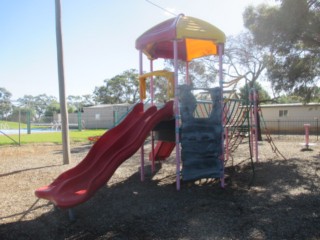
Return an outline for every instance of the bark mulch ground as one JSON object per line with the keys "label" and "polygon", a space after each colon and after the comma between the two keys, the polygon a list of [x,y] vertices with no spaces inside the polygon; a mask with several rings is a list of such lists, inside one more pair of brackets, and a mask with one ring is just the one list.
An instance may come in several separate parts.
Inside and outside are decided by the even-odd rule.
{"label": "bark mulch ground", "polygon": [[[34,190],[50,183],[61,173],[80,162],[92,146],[88,144],[72,145],[72,164],[62,165],[61,146],[52,144],[42,145],[27,145],[19,147],[1,147],[0,170],[0,239],[131,239],[198,239],[307,239],[314,240],[320,238],[320,143],[315,144],[310,151],[302,151],[303,147],[300,143],[304,141],[303,136],[293,140],[275,138],[275,145],[286,160],[265,140],[259,144],[259,162],[251,161],[247,143],[240,144],[229,160],[226,167],[226,187],[222,189],[218,180],[209,179],[193,182],[182,182],[180,191],[176,191],[175,178],[175,158],[174,154],[164,162],[158,163],[154,174],[150,170],[150,162],[146,163],[146,177],[144,183],[139,180],[140,152],[129,159],[119,168],[109,182],[94,195],[89,201],[74,208],[76,220],[72,222],[68,219],[68,211],[55,208],[51,203],[35,197]],[[146,145],[146,158],[149,151]]]}

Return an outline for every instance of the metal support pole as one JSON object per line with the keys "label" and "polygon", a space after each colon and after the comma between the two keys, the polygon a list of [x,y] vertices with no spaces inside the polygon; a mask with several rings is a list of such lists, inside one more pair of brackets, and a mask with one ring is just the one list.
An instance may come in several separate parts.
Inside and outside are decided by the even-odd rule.
{"label": "metal support pole", "polygon": [[21,109],[19,106],[19,127],[18,132],[19,140],[18,141],[20,147],[21,145]]}
{"label": "metal support pole", "polygon": [[78,122],[78,130],[81,131],[82,131],[82,114],[80,109],[78,106],[78,111],[77,115],[78,119],[77,118]]}
{"label": "metal support pole", "polygon": [[253,89],[253,101],[254,107],[253,105],[254,115],[254,119],[255,127],[254,129],[255,133],[254,138],[255,136],[255,154],[256,162],[259,162],[259,158],[258,153],[259,153],[258,148],[258,115],[257,96],[258,98],[256,89]]}
{"label": "metal support pole", "polygon": [[29,109],[26,114],[28,115],[26,115],[27,121],[27,134],[31,134],[31,113],[30,109]]}
{"label": "metal support pole", "polygon": [[187,60],[186,65],[186,83],[187,85],[191,85],[191,83],[189,75],[189,63]]}
{"label": "metal support pole", "polygon": [[280,119],[277,120],[278,136],[278,139],[280,139]]}
{"label": "metal support pole", "polygon": [[[152,167],[152,172],[156,171],[155,170],[155,161],[154,144],[154,132],[155,131],[151,130],[151,150],[152,160],[152,164],[151,169]],[[150,78],[150,87],[151,101],[151,105],[154,106],[154,79],[152,75]],[[150,60],[150,72],[153,72],[153,60]]]}
{"label": "metal support pole", "polygon": [[56,33],[57,55],[58,68],[59,86],[59,96],[60,102],[61,122],[62,132],[63,154],[63,163],[65,164],[69,164],[70,160],[70,150],[69,139],[68,118],[68,114],[66,101],[65,86],[64,74],[63,53],[62,35],[61,24],[61,7],[60,0],[56,0],[55,2],[56,14]]}
{"label": "metal support pole", "polygon": [[[150,77],[150,90],[151,104],[153,107],[154,103],[154,79],[152,75]],[[153,72],[153,60],[150,60],[150,72]]]}
{"label": "metal support pole", "polygon": [[255,155],[253,140],[254,140],[253,134],[254,136],[254,128],[253,124],[254,120],[253,119],[253,100],[252,89],[249,89],[249,107],[250,105],[249,112],[250,127],[249,130],[250,146],[251,152],[253,157],[254,157],[254,153]]}
{"label": "metal support pole", "polygon": [[180,118],[179,109],[179,96],[178,75],[178,40],[174,40],[173,42],[174,56],[174,70],[175,90],[174,106],[175,116],[175,131],[176,151],[176,186],[177,190],[180,190],[180,140],[179,131],[180,127],[179,118]]}
{"label": "metal support pole", "polygon": [[[141,181],[144,181],[145,176],[143,175],[145,175],[144,170],[144,145],[143,143],[140,149],[140,175]],[[143,73],[143,55],[141,49],[139,52],[139,74],[142,75]],[[141,101],[143,104],[143,100],[141,97]]]}
{"label": "metal support pole", "polygon": [[[218,46],[219,62],[219,84],[221,91],[220,97],[221,111],[221,121],[222,129],[224,126],[224,118],[225,120],[224,113],[224,109],[223,90],[223,60],[222,58],[224,45],[223,44],[219,44]],[[221,136],[221,147],[222,155],[221,153],[220,159],[222,167],[222,175],[220,179],[221,183],[221,187],[225,188],[224,169],[225,152],[224,147],[224,139],[225,129],[223,129]]]}
{"label": "metal support pole", "polygon": [[73,209],[69,208],[71,209],[68,209],[68,215],[70,222],[75,222],[76,221],[76,217]]}
{"label": "metal support pole", "polygon": [[318,140],[319,133],[318,130],[319,130],[318,125],[319,127],[318,123],[319,119],[317,117],[316,119],[316,134],[317,138],[316,136],[317,142]]}
{"label": "metal support pole", "polygon": [[225,158],[227,162],[229,159],[229,138],[228,133],[229,135],[229,130],[228,126],[225,126],[225,149],[226,147],[225,152]]}
{"label": "metal support pole", "polygon": [[228,115],[229,109],[227,105],[224,108],[224,115],[223,124],[225,132],[224,136],[225,148],[224,146],[225,152],[225,161],[228,161],[229,159],[230,154],[229,151],[229,125],[227,125],[228,119]]}
{"label": "metal support pole", "polygon": [[309,130],[310,124],[304,124],[305,132],[305,145],[306,149],[309,149]]}

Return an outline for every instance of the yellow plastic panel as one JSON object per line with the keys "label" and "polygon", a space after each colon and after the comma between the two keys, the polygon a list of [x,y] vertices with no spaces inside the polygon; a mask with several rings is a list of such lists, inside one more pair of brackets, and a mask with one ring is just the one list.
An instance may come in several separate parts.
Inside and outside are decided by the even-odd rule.
{"label": "yellow plastic panel", "polygon": [[216,44],[213,42],[208,40],[190,39],[186,39],[186,44],[187,60],[190,61],[193,59],[205,56],[212,55],[216,55],[218,54],[217,49],[218,49]]}

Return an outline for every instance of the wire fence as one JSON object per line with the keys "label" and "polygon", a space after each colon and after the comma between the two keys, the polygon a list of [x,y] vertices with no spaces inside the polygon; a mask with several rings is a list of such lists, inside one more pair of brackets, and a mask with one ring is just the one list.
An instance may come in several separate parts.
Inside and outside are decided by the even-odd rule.
{"label": "wire fence", "polygon": [[[131,106],[124,106],[109,106],[106,108],[90,108],[86,109],[85,113],[79,113],[69,114],[69,127],[75,129],[110,128],[116,124],[130,110]],[[320,132],[320,123],[318,118],[301,120],[288,120],[284,119],[268,120],[261,118],[260,126],[263,134],[267,133],[278,139],[293,139],[294,134],[298,138],[303,138],[305,134],[305,124],[310,124],[309,129],[309,136],[314,141],[318,141]],[[59,118],[55,115],[51,116],[33,117],[25,111],[20,111],[15,115],[13,114],[10,119],[5,119],[0,117],[0,131],[19,129],[25,129],[29,128],[32,129],[47,128],[55,130],[61,130]],[[212,110],[212,105],[202,104],[201,107],[197,106],[195,117],[200,117],[207,116]],[[9,122],[16,122],[17,124],[13,125]]]}
{"label": "wire fence", "polygon": [[261,127],[262,133],[268,133],[279,138],[291,138],[295,135],[305,136],[305,124],[309,124],[309,136],[313,139],[317,141],[319,140],[320,128],[319,130],[320,126],[319,119],[309,120],[282,120],[278,119],[278,120],[267,121],[261,122]]}

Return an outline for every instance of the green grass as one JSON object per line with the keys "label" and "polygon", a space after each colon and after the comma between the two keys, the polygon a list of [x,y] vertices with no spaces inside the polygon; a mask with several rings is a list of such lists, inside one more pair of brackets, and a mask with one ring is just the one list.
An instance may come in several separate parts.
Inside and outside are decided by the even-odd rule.
{"label": "green grass", "polygon": [[[9,128],[10,129],[18,129],[19,127],[19,123],[17,122],[13,122],[0,120],[0,124],[1,126],[5,126]],[[20,128],[27,128],[27,125],[23,123],[21,123],[20,126]]]}
{"label": "green grass", "polygon": [[[20,137],[20,143],[23,144],[46,143],[49,143],[62,144],[62,134],[61,132],[39,133],[32,133],[31,131],[31,134],[21,134]],[[88,137],[93,136],[100,136],[107,130],[101,129],[97,129],[99,130],[82,130],[84,131],[73,130],[69,131],[70,142],[72,143],[79,142],[89,142]],[[0,133],[0,145],[8,145],[15,144],[13,143],[15,142],[6,136]],[[19,141],[19,136],[17,135],[8,135],[17,142]]]}

